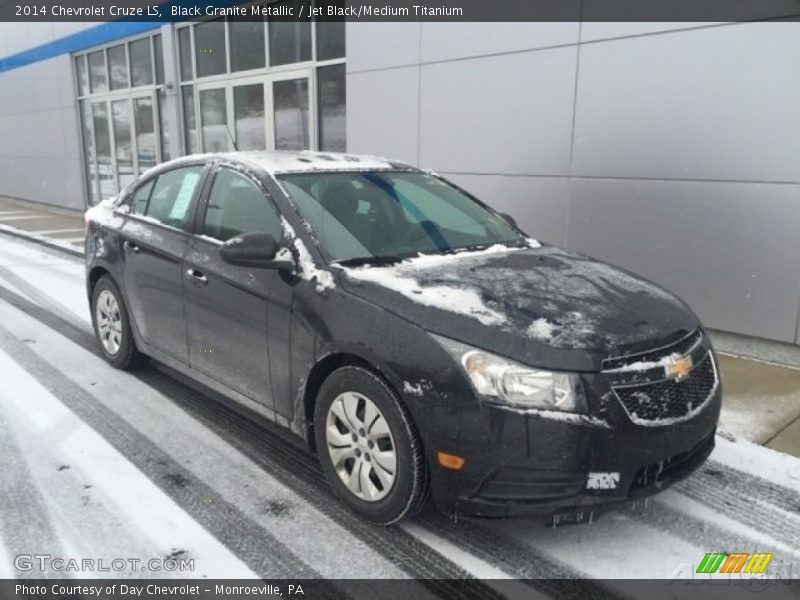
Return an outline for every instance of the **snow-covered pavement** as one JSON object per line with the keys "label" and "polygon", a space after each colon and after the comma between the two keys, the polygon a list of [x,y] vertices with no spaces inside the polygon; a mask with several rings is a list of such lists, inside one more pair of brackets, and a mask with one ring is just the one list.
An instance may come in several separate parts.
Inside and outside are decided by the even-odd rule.
{"label": "snow-covered pavement", "polygon": [[[800,570],[800,460],[751,444],[719,436],[710,462],[688,480],[637,506],[603,516],[592,524],[548,529],[538,520],[453,521],[430,511],[399,526],[380,528],[364,524],[340,505],[327,489],[314,458],[189,387],[154,363],[134,375],[112,369],[98,356],[90,326],[81,260],[0,234],[0,526],[0,576],[42,576],[38,571],[15,571],[12,560],[21,554],[104,559],[194,558],[194,571],[158,571],[131,567],[109,575],[144,577],[225,577],[434,578],[410,584],[418,595],[446,593],[447,578],[656,578],[691,577],[706,552],[774,552],[767,574],[798,578]],[[540,587],[547,594],[572,597],[592,591],[615,597],[613,582],[581,582],[573,588],[529,581],[513,585]],[[79,574],[47,571],[46,576],[75,576]]]}

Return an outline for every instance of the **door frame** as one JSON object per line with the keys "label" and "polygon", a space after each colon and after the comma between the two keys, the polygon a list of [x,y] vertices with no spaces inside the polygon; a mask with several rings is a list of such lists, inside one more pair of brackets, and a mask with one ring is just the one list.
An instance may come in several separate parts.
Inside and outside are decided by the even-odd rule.
{"label": "door frame", "polygon": [[264,96],[264,106],[265,116],[264,121],[266,146],[266,150],[275,150],[275,130],[273,86],[274,82],[306,78],[308,94],[308,121],[307,125],[309,136],[308,150],[313,149],[317,147],[316,117],[317,109],[314,99],[316,94],[315,87],[314,67],[309,66],[289,70],[285,70],[267,75],[248,75],[229,79],[195,83],[194,104],[196,119],[199,153],[207,152],[203,135],[203,119],[200,104],[200,95],[203,91],[223,89],[225,94],[227,127],[229,135],[228,140],[229,150],[233,150],[231,140],[238,142],[235,127],[235,114],[233,89],[241,86],[261,84]]}
{"label": "door frame", "polygon": [[268,146],[270,150],[275,150],[275,122],[273,84],[276,82],[306,78],[307,82],[308,98],[308,121],[307,126],[309,134],[308,149],[317,149],[317,134],[314,125],[316,121],[315,92],[315,83],[314,70],[311,66],[278,72],[267,76],[264,86],[268,85],[268,92],[265,86],[266,99],[265,110],[269,112],[267,116],[268,126]]}

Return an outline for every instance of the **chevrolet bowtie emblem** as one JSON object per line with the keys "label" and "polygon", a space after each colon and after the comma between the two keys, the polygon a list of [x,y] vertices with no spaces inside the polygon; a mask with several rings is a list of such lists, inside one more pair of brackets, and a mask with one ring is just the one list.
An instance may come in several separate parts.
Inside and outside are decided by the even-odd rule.
{"label": "chevrolet bowtie emblem", "polygon": [[667,378],[673,378],[677,380],[681,380],[687,377],[694,367],[693,361],[691,356],[685,356],[673,360],[665,366],[665,373]]}

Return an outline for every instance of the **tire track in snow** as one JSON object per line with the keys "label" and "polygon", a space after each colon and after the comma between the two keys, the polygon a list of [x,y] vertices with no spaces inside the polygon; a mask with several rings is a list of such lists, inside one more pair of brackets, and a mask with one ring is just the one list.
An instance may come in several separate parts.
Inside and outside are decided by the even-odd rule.
{"label": "tire track in snow", "polygon": [[710,460],[698,470],[695,476],[703,476],[709,483],[714,482],[722,488],[735,490],[738,492],[767,502],[777,507],[800,516],[800,493],[784,486]]}
{"label": "tire track in snow", "polygon": [[778,508],[773,509],[769,504],[765,504],[745,490],[720,486],[715,477],[702,472],[698,472],[690,478],[676,484],[673,488],[689,498],[713,509],[756,530],[761,531],[795,549],[800,538],[800,523],[787,519],[787,512]]}
{"label": "tire track in snow", "polygon": [[746,550],[757,548],[759,552],[772,552],[777,556],[786,556],[785,550],[772,547],[753,536],[744,535],[718,524],[696,518],[685,512],[674,508],[668,504],[666,499],[660,498],[649,501],[649,506],[639,503],[624,512],[625,516],[641,523],[682,539],[700,548],[707,549],[709,542],[713,540],[715,547],[723,548],[731,551]]}
{"label": "tire track in snow", "polygon": [[534,589],[554,598],[582,600],[588,597],[600,600],[618,599],[623,597],[616,592],[591,580],[581,580],[582,574],[570,567],[516,540],[497,534],[488,527],[469,520],[461,520],[457,522],[440,514],[429,511],[418,519],[420,524],[433,533],[467,550],[473,555],[490,564],[494,565],[517,578],[531,580],[525,582]]}
{"label": "tire track in snow", "polygon": [[[303,498],[413,577],[422,578],[420,583],[442,598],[464,598],[465,585],[447,580],[470,578],[469,574],[433,549],[396,527],[375,527],[365,522],[338,503],[327,486],[315,458],[286,440],[286,434],[277,430],[265,432],[264,428],[219,403],[218,399],[199,393],[197,389],[178,381],[184,377],[174,371],[166,374],[153,368],[147,368],[133,375],[174,401],[257,464],[279,477]],[[94,337],[90,332],[46,310],[0,285],[0,298],[93,354],[99,356]],[[468,588],[470,593],[489,599],[499,597],[495,591],[476,580]]]}
{"label": "tire track in snow", "polygon": [[[287,434],[272,427],[266,429],[226,406],[212,396],[204,396],[180,381],[183,377],[163,366],[159,370],[149,369],[141,374],[141,379],[175,402],[251,460],[275,476],[318,510],[412,576],[420,579],[420,583],[441,598],[464,598],[465,586],[464,581],[455,583],[448,580],[470,578],[471,574],[456,565],[433,548],[421,542],[397,526],[383,527],[371,525],[345,508],[333,494],[323,476],[316,458],[286,439]],[[488,600],[499,597],[496,592],[481,582],[476,581],[466,586],[469,595],[476,595]]]}
{"label": "tire track in snow", "polygon": [[[46,504],[39,491],[33,484],[26,457],[20,451],[4,415],[0,411],[0,454],[3,458],[3,467],[0,472],[0,538],[8,556],[39,553],[45,550],[55,556],[64,556],[59,536],[50,520]],[[44,576],[59,576],[48,568],[48,570],[14,571],[14,577],[25,578],[38,578]]]}
{"label": "tire track in snow", "polygon": [[[181,383],[182,376],[164,366],[157,371],[149,370],[141,376],[167,397],[187,403],[184,408],[222,436],[249,458],[273,474],[278,469],[286,469],[281,479],[309,502],[318,503],[321,511],[341,524],[374,548],[389,548],[391,553],[401,550],[399,566],[403,567],[439,596],[446,598],[462,598],[465,592],[464,581],[454,584],[446,579],[463,579],[472,575],[445,557],[437,550],[405,532],[401,526],[377,527],[368,524],[342,506],[329,489],[315,458],[283,439],[281,433],[264,435],[263,428],[213,399],[199,397],[196,390]],[[431,527],[430,523],[449,523],[445,517],[429,511],[412,519],[484,561],[493,564],[512,575],[527,578],[577,578],[581,573],[485,529],[481,529],[483,538],[464,535],[464,531],[474,532],[466,523],[459,524],[456,535],[442,535]],[[571,588],[560,582],[537,582],[525,583],[555,598],[585,598],[588,591],[598,598],[619,598],[590,582]],[[482,583],[476,582],[468,588],[467,597],[496,598],[501,596],[497,591]],[[263,447],[264,452],[253,454],[254,445]],[[299,474],[302,480],[289,481]],[[272,459],[278,459],[282,464],[276,465]],[[412,564],[404,558],[413,556]]]}
{"label": "tire track in snow", "polygon": [[15,338],[4,327],[0,326],[0,344],[20,366],[34,377],[57,398],[134,465],[150,480],[243,561],[257,574],[267,577],[279,577],[291,572],[297,577],[317,578],[318,573],[285,548],[283,544],[225,500],[214,490],[199,481],[188,471],[151,443],[81,388],[59,372],[50,368],[48,363]]}
{"label": "tire track in snow", "polygon": [[40,289],[6,267],[0,265],[0,277],[10,283],[43,308],[57,314],[66,320],[70,320],[79,319],[79,316],[62,304],[48,295],[40,291]]}

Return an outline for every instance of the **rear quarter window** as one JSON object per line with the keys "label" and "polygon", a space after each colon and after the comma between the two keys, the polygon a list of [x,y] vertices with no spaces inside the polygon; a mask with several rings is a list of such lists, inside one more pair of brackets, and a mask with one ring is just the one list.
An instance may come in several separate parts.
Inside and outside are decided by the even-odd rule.
{"label": "rear quarter window", "polygon": [[155,179],[151,179],[137,188],[131,196],[129,201],[130,211],[132,214],[143,215],[146,213],[147,207],[151,192],[155,182]]}

